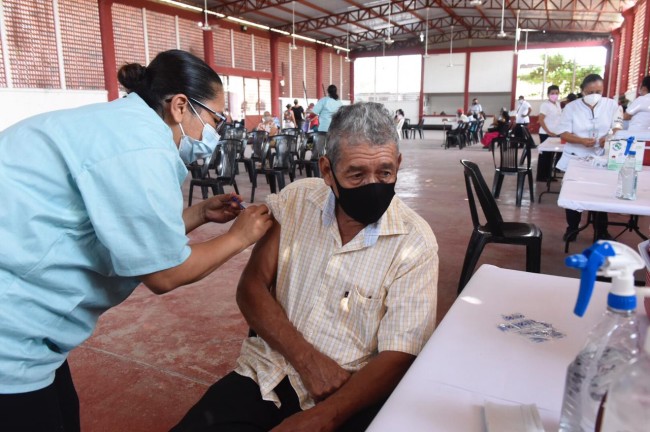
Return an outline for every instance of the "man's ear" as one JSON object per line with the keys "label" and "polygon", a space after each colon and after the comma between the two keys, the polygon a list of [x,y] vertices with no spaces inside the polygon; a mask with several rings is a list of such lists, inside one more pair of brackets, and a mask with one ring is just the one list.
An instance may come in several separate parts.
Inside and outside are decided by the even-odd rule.
{"label": "man's ear", "polygon": [[336,187],[332,173],[332,168],[329,159],[325,156],[321,156],[318,162],[320,171],[321,172],[321,176],[327,185],[331,187]]}
{"label": "man's ear", "polygon": [[189,108],[189,102],[187,97],[183,94],[178,94],[174,95],[168,105],[168,111],[171,118],[176,123],[181,123],[182,120],[186,113]]}
{"label": "man's ear", "polygon": [[400,153],[398,155],[397,166],[397,170],[398,172],[402,161],[402,154]]}

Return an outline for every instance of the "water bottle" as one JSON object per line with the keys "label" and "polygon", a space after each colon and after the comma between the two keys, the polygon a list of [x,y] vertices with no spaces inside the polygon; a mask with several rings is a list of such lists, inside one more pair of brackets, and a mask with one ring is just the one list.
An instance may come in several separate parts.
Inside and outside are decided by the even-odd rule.
{"label": "water bottle", "polygon": [[604,410],[603,424],[600,432],[617,432],[621,431],[630,432],[647,432],[650,427],[650,330],[645,337],[644,350],[636,361],[621,371],[617,378],[612,384],[608,392]]}
{"label": "water bottle", "polygon": [[565,260],[568,266],[582,269],[579,295],[574,312],[579,316],[583,315],[588,305],[597,275],[613,277],[607,303],[608,307],[601,320],[591,331],[584,347],[572,363],[568,366],[560,423],[560,432],[591,432],[595,430],[598,411],[604,396],[617,373],[638,356],[639,351],[638,338],[638,325],[636,315],[636,292],[634,286],[634,271],[644,267],[644,262],[638,254],[627,246],[615,242],[599,241],[581,254],[570,256]]}
{"label": "water bottle", "polygon": [[616,197],[620,199],[631,200],[636,200],[637,183],[636,158],[636,151],[630,150],[622,167],[620,168],[618,176],[618,181],[616,193]]}

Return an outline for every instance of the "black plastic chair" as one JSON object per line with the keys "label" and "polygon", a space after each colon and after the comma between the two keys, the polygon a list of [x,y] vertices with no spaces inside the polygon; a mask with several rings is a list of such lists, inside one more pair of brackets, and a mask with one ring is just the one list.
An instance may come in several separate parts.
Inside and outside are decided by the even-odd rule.
{"label": "black plastic chair", "polygon": [[[540,273],[541,262],[542,231],[534,224],[515,222],[504,222],[497,204],[490,191],[477,165],[469,160],[460,160],[463,167],[468,199],[473,225],[473,231],[468,245],[458,286],[459,295],[471,277],[482,252],[486,244],[491,243],[522,245],[526,247],[526,272]],[[480,222],[477,207],[473,190],[476,194],[486,220],[484,226]]]}
{"label": "black plastic chair", "polygon": [[[517,177],[516,206],[520,208],[522,200],[524,185],[526,178],[528,178],[530,199],[532,204],[535,202],[533,188],[533,175],[531,167],[531,152],[524,140],[509,136],[495,138],[492,143],[492,152],[495,170],[492,192],[495,198],[499,197],[504,177],[510,175]],[[497,164],[497,147],[499,154],[499,159]]]}
{"label": "black plastic chair", "polygon": [[[220,140],[209,162],[201,167],[200,173],[200,177],[192,178],[190,184],[188,203],[188,207],[192,206],[194,186],[200,186],[202,189],[207,187],[212,189],[213,195],[222,194],[224,193],[223,185],[228,185],[232,186],[237,194],[239,194],[238,187],[236,181],[236,163],[237,151],[240,144],[240,140]],[[216,171],[216,177],[210,177],[210,168]]]}
{"label": "black plastic chair", "polygon": [[445,145],[445,150],[454,145],[461,149],[465,146],[465,131],[468,124],[464,122],[458,122],[458,126],[454,129],[448,130],[446,134]]}
{"label": "black plastic chair", "polygon": [[257,187],[257,164],[259,164],[260,168],[264,168],[265,160],[269,155],[268,150],[269,134],[265,131],[254,131],[250,133],[249,138],[252,148],[252,153],[250,158],[251,162],[249,173],[251,184],[251,196],[250,203],[254,202],[255,191]]}
{"label": "black plastic chair", "polygon": [[[296,141],[296,136],[292,135],[274,135],[269,141],[265,147],[264,151],[262,167],[257,172],[265,175],[270,186],[271,193],[275,193],[284,188],[286,184],[285,178],[285,174],[289,175],[290,181],[294,180],[293,162],[290,149]],[[271,155],[271,140],[275,146],[275,152]]]}
{"label": "black plastic chair", "polygon": [[422,117],[417,125],[417,126],[411,128],[412,134],[411,133],[412,139],[415,139],[416,133],[417,131],[419,134],[420,139],[424,139],[423,138],[424,117]]}
{"label": "black plastic chair", "polygon": [[326,147],[327,139],[327,132],[318,132],[313,135],[313,146],[312,148],[310,162],[306,169],[307,173],[307,176],[320,177],[320,171],[318,162],[321,157],[326,155],[327,151]]}

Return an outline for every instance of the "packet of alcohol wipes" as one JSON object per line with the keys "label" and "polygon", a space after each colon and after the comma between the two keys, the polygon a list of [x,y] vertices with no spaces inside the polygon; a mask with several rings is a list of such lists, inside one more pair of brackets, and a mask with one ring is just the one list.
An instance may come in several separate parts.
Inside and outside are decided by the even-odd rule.
{"label": "packet of alcohol wipes", "polygon": [[503,321],[497,325],[498,329],[503,332],[515,333],[525,337],[535,343],[545,342],[550,340],[562,338],[567,336],[563,333],[554,328],[552,324],[528,318],[522,313],[501,314]]}

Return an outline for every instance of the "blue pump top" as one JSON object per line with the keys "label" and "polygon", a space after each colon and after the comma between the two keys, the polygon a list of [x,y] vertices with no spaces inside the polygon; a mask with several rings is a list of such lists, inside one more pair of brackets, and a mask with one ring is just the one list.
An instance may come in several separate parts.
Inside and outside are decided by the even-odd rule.
{"label": "blue pump top", "polygon": [[636,291],[634,287],[634,270],[644,267],[643,261],[637,253],[627,246],[617,242],[599,241],[579,254],[572,255],[566,258],[565,262],[568,267],[576,268],[581,270],[581,276],[580,289],[574,311],[577,316],[583,316],[587,308],[592,295],[597,274],[612,277],[612,283],[608,300],[608,308],[623,311],[632,311],[636,309]]}
{"label": "blue pump top", "polygon": [[625,148],[624,156],[627,156],[630,152],[631,147],[635,140],[635,136],[631,136],[627,138],[626,150]]}

